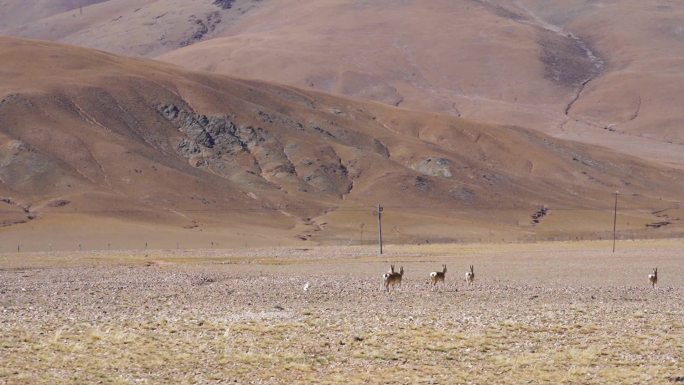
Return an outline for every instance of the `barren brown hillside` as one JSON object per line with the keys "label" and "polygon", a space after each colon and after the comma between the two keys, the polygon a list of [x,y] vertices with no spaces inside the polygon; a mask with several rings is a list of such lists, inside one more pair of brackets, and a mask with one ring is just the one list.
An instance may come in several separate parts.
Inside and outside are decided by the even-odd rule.
{"label": "barren brown hillside", "polygon": [[[159,247],[170,247],[178,243],[207,246],[211,242],[251,245],[315,241],[358,242],[366,224],[366,240],[374,235],[372,205],[385,204],[387,236],[390,242],[411,241],[488,238],[513,240],[528,237],[599,237],[610,228],[613,191],[621,190],[621,221],[624,230],[654,237],[678,231],[679,211],[663,211],[677,206],[681,200],[682,172],[597,148],[555,139],[521,128],[483,125],[446,115],[416,112],[276,85],[193,72],[151,61],[124,58],[101,52],[40,41],[1,38],[0,49],[3,65],[0,75],[1,184],[3,225],[0,235],[8,249],[21,242],[27,247],[103,247],[108,243],[141,245],[149,240]],[[537,224],[531,218],[543,203],[552,210]],[[668,221],[667,225],[652,227],[645,225]]]}
{"label": "barren brown hillside", "polygon": [[350,0],[240,0],[230,1],[194,0],[20,1],[0,1],[0,34],[55,40],[126,55],[157,57],[196,70],[206,70],[234,76],[271,81],[372,100],[412,109],[442,112],[489,124],[510,124],[537,129],[554,136],[608,147],[618,151],[684,167],[682,119],[677,101],[682,98],[682,20],[684,5],[670,1],[606,0],[602,1],[472,0],[405,1],[401,0],[354,1]]}
{"label": "barren brown hillside", "polygon": [[46,1],[42,0],[0,0],[0,34],[53,40],[76,45],[95,48],[131,56],[152,56],[177,49],[216,36],[242,18],[244,14],[261,3],[261,0],[83,0],[79,1],[55,0]]}
{"label": "barren brown hillside", "polygon": [[442,0],[425,2],[380,0],[371,2],[340,0],[298,2],[271,0],[219,37],[161,56],[165,60],[191,68],[282,82],[400,105],[413,109],[441,111],[484,122],[532,127],[555,136],[603,145],[624,152],[680,165],[684,164],[682,118],[677,100],[684,96],[682,84],[682,4],[666,1],[544,1],[524,0],[458,1]]}

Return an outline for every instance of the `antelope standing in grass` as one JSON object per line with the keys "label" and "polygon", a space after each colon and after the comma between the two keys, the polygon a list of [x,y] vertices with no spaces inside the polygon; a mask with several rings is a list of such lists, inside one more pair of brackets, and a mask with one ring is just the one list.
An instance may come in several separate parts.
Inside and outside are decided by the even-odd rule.
{"label": "antelope standing in grass", "polygon": [[470,270],[465,273],[465,279],[468,285],[469,286],[473,284],[475,279],[474,266],[472,265],[469,266]]}
{"label": "antelope standing in grass", "polygon": [[390,292],[390,285],[393,289],[395,285],[401,286],[401,283],[404,271],[403,266],[401,267],[399,272],[395,272],[394,265],[391,265],[391,269],[383,275],[383,281],[386,291]]}
{"label": "antelope standing in grass", "polygon": [[443,265],[443,269],[441,272],[437,271],[433,272],[430,273],[430,281],[432,286],[432,290],[434,290],[437,288],[437,284],[440,282],[444,283],[445,277],[446,271],[447,273],[447,268],[445,264]]}
{"label": "antelope standing in grass", "polygon": [[656,289],[657,289],[657,279],[658,281],[657,266],[655,269],[654,267],[652,273],[648,275],[649,282],[651,283],[653,288]]}

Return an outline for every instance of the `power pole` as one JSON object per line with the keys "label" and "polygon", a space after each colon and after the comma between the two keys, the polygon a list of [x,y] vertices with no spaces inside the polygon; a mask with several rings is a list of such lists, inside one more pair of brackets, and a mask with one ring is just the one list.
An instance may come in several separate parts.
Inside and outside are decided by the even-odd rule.
{"label": "power pole", "polygon": [[382,255],[383,253],[382,231],[382,214],[383,208],[379,203],[377,207],[378,221],[378,237],[380,254]]}
{"label": "power pole", "polygon": [[616,243],[616,228],[617,212],[617,208],[618,198],[619,192],[617,191],[613,194],[615,195],[614,212],[614,217],[613,236],[613,253],[615,253]]}

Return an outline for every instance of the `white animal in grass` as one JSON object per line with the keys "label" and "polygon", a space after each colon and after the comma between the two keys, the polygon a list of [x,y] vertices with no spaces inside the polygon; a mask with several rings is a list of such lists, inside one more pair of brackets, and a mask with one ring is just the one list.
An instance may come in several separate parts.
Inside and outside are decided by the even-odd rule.
{"label": "white animal in grass", "polygon": [[469,269],[470,270],[465,273],[465,279],[467,283],[469,286],[473,284],[475,279],[474,266],[472,265],[470,265]]}
{"label": "white animal in grass", "polygon": [[657,289],[657,283],[658,277],[657,266],[655,269],[654,267],[652,273],[648,275],[649,282],[651,283],[653,288]]}

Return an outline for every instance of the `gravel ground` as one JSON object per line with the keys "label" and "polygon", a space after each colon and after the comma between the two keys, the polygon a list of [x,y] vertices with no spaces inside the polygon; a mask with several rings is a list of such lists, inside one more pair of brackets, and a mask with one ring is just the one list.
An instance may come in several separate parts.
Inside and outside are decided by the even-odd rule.
{"label": "gravel ground", "polygon": [[[418,383],[501,384],[516,383],[625,384],[684,383],[684,257],[684,248],[676,244],[635,244],[613,255],[602,251],[603,244],[508,245],[391,247],[388,256],[374,257],[364,248],[318,248],[306,250],[198,251],[114,253],[47,254],[0,257],[0,383],[5,384],[276,383]],[[391,293],[384,292],[380,277],[390,261],[407,269],[402,287]],[[448,265],[446,285],[431,292],[426,275],[443,263]],[[652,267],[659,266],[660,288],[652,290],[646,277]],[[469,263],[475,264],[476,282],[469,288],[462,278]]]}

